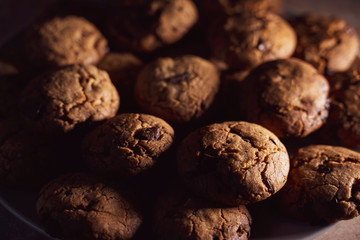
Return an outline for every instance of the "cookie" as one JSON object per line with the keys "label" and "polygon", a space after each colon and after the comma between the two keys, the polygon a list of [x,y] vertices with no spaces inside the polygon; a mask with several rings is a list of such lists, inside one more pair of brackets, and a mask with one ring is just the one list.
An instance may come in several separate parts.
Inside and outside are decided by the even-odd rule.
{"label": "cookie", "polygon": [[57,178],[46,185],[41,190],[36,205],[37,213],[47,232],[53,236],[63,239],[105,240],[126,239],[131,239],[134,235],[142,222],[142,216],[129,200],[115,188],[108,184],[90,175],[83,173],[74,173]]}
{"label": "cookie", "polygon": [[161,197],[156,205],[154,223],[154,231],[159,239],[172,239],[176,240],[191,239],[219,239],[217,240],[232,239],[247,240],[250,235],[250,227],[252,220],[250,215],[246,207],[242,205],[234,207],[224,206],[220,204],[214,203],[192,196],[185,192],[170,192]]}
{"label": "cookie", "polygon": [[173,141],[174,135],[174,131],[171,126],[161,119],[150,115],[144,114],[125,113],[117,116],[111,119],[96,129],[86,137],[83,143],[83,157],[89,168],[94,171],[108,177],[125,177],[134,176],[144,172],[152,167],[157,161],[160,156],[169,149]]}
{"label": "cookie", "polygon": [[222,14],[232,15],[245,12],[271,11],[277,13],[281,13],[283,8],[283,0],[239,0],[235,1],[231,0],[203,0],[201,6],[204,11],[204,14],[214,16]]}
{"label": "cookie", "polygon": [[197,119],[202,116],[212,103],[219,88],[220,83],[218,70],[213,64],[206,60],[196,56],[190,55],[186,55],[175,58],[166,57],[157,59],[144,67],[139,74],[135,83],[135,97],[138,103],[146,112],[162,118],[167,121],[174,123],[181,124]]}
{"label": "cookie", "polygon": [[298,137],[305,137],[322,126],[328,115],[329,99],[328,101],[329,85],[326,79],[311,65],[299,59],[292,58],[290,59],[273,61],[262,64],[253,70],[244,81],[241,90],[241,97],[240,104],[242,105],[248,120],[262,125],[272,131],[279,137],[293,136]]}
{"label": "cookie", "polygon": [[269,12],[253,13],[243,13],[221,19],[214,24],[210,33],[209,41],[212,51],[212,56],[226,63],[230,69],[247,70],[251,69],[264,62],[277,59],[289,58],[295,50],[296,44],[296,36],[295,32],[287,22],[279,16]]}
{"label": "cookie", "polygon": [[31,188],[38,187],[44,184],[52,177],[57,174],[57,170],[61,169],[60,162],[56,156],[57,146],[54,140],[42,135],[37,132],[30,131],[14,124],[8,120],[0,121],[0,184],[4,186],[9,186],[19,188]]}
{"label": "cookie", "polygon": [[124,50],[131,50],[139,52],[151,52],[165,45],[172,44],[181,39],[191,28],[197,22],[198,16],[197,9],[192,0],[152,0],[150,1],[125,1],[123,6],[114,9],[115,13],[111,14],[108,25],[109,32],[113,45],[117,48]]}
{"label": "cookie", "polygon": [[298,44],[294,56],[302,59],[310,63],[322,73],[331,72],[339,72],[348,70],[357,55],[359,47],[359,40],[355,29],[344,20],[337,17],[330,17],[313,14],[303,15],[290,21],[296,32],[298,37]]}
{"label": "cookie", "polygon": [[108,52],[107,41],[98,29],[92,23],[81,17],[71,16],[60,17],[56,17],[34,25],[30,29],[27,34],[25,41],[25,48],[31,63],[43,66],[63,66],[73,64],[95,64]]}
{"label": "cookie", "polygon": [[324,139],[333,144],[338,144],[349,147],[360,147],[360,98],[359,100],[360,92],[360,65],[358,64],[348,71],[334,74],[328,78],[331,85],[333,87],[330,96],[330,107],[329,116],[325,126],[322,130],[322,134]]}
{"label": "cookie", "polygon": [[134,55],[130,53],[119,53],[111,52],[106,55],[98,64],[98,68],[105,70],[109,75],[112,82],[117,89],[121,97],[121,111],[133,111],[135,103],[133,92],[135,81],[138,73],[143,65],[142,61]]}
{"label": "cookie", "polygon": [[289,158],[285,147],[274,134],[261,126],[256,124],[245,122],[224,122],[222,123],[209,125],[201,128],[189,134],[182,142],[178,149],[177,160],[177,164],[179,173],[187,187],[195,193],[211,200],[231,205],[249,204],[263,200],[271,196],[281,189],[286,181],[289,169]]}
{"label": "cookie", "polygon": [[70,65],[54,71],[48,72],[32,80],[23,92],[20,102],[20,109],[26,121],[32,126],[42,131],[51,132],[58,134],[66,133],[75,128],[75,126],[86,121],[96,122],[115,116],[119,106],[119,96],[107,73],[98,69],[94,66],[74,65]]}
{"label": "cookie", "polygon": [[299,149],[292,160],[291,169],[289,176],[288,181],[282,191],[281,195],[284,201],[286,207],[286,211],[299,218],[306,219],[310,221],[325,222],[331,223],[340,220],[350,219],[359,215],[360,207],[360,153],[342,147],[321,145],[312,145]]}

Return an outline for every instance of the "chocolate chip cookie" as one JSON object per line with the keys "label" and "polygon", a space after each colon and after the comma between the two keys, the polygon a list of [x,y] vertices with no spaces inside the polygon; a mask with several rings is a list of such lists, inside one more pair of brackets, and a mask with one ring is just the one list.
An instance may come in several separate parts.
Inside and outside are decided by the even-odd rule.
{"label": "chocolate chip cookie", "polygon": [[90,169],[105,176],[112,177],[126,177],[138,175],[149,169],[156,163],[158,158],[171,146],[174,136],[174,131],[172,127],[160,118],[145,114],[124,113],[117,116],[111,119],[96,129],[86,137],[83,143],[83,155],[86,162]]}
{"label": "chocolate chip cookie", "polygon": [[274,194],[283,187],[286,181],[289,169],[289,158],[285,147],[274,134],[259,125],[246,122],[223,122],[225,123],[214,124],[203,127],[193,132],[186,137],[181,144],[178,150],[177,159],[178,170],[185,184],[195,193],[212,200],[230,205],[249,204],[263,200]]}
{"label": "chocolate chip cookie", "polygon": [[137,1],[125,2],[122,7],[115,8],[109,19],[109,32],[113,45],[120,49],[129,50],[133,50],[139,52],[151,52],[165,45],[175,43],[183,37],[197,21],[198,17],[197,9],[192,0],[152,0],[150,1]]}
{"label": "chocolate chip cookie", "polygon": [[289,58],[295,50],[296,44],[296,36],[295,32],[287,22],[279,16],[269,12],[253,13],[244,13],[224,18],[215,23],[210,33],[209,39],[213,57],[226,63],[230,69],[248,70],[264,62],[277,59]]}
{"label": "chocolate chip cookie", "polygon": [[228,207],[220,204],[214,203],[189,195],[187,192],[178,192],[167,193],[159,199],[155,212],[154,230],[159,239],[172,239],[176,240],[191,239],[219,239],[217,240],[232,239],[247,240],[250,235],[250,226],[252,222],[251,216],[245,206]]}
{"label": "chocolate chip cookie", "polygon": [[144,67],[139,74],[135,84],[135,97],[138,103],[143,109],[149,113],[162,118],[170,122],[181,124],[199,118],[210,106],[213,101],[215,96],[218,91],[220,83],[219,73],[216,67],[208,61],[199,57],[191,55],[187,55],[174,58],[165,57],[157,59]]}
{"label": "chocolate chip cookie", "polygon": [[142,222],[142,216],[134,206],[117,189],[106,183],[90,175],[83,173],[76,173],[57,178],[46,185],[41,190],[36,205],[37,213],[41,221],[45,225],[45,229],[49,234],[62,239],[110,240],[123,239],[131,239],[134,235]]}
{"label": "chocolate chip cookie", "polygon": [[92,23],[81,17],[71,16],[60,17],[56,17],[34,25],[30,29],[27,34],[25,42],[25,46],[29,59],[31,63],[43,66],[63,66],[73,64],[96,64],[105,54],[108,50],[107,41],[98,29]]}
{"label": "chocolate chip cookie", "polygon": [[359,42],[357,34],[354,27],[350,26],[346,21],[337,17],[330,17],[314,14],[310,14],[295,18],[290,21],[298,36],[298,44],[294,56],[302,59],[310,63],[322,73],[329,72],[339,72],[348,70],[352,63],[355,59],[359,48]]}
{"label": "chocolate chip cookie", "polygon": [[293,136],[298,137],[305,137],[322,126],[328,115],[328,101],[329,85],[326,79],[311,65],[299,59],[291,58],[291,59],[271,61],[263,64],[253,70],[244,81],[241,90],[242,94],[240,103],[243,107],[249,121],[258,123],[273,132],[279,137]]}
{"label": "chocolate chip cookie", "polygon": [[360,154],[354,151],[341,147],[321,145],[313,145],[299,149],[297,153],[292,160],[291,169],[288,181],[282,191],[282,196],[286,205],[286,210],[300,218],[305,218],[310,221],[319,221],[334,222],[339,220],[350,219],[359,215],[360,209]]}
{"label": "chocolate chip cookie", "polygon": [[91,65],[86,66],[82,65],[70,65],[54,71],[48,72],[32,80],[23,92],[20,102],[21,112],[28,123],[39,130],[61,134],[72,130],[77,125],[86,121],[100,121],[115,116],[119,106],[119,96],[107,73]]}
{"label": "chocolate chip cookie", "polygon": [[141,60],[134,55],[130,53],[119,53],[113,52],[109,53],[99,62],[98,67],[108,72],[111,80],[117,89],[121,97],[121,111],[133,111],[135,103],[133,92],[135,82],[137,75],[141,68],[143,64]]}
{"label": "chocolate chip cookie", "polygon": [[334,74],[328,78],[331,85],[333,87],[330,96],[331,104],[328,119],[322,131],[322,135],[329,143],[338,144],[349,147],[360,147],[360,69],[360,65],[357,64],[347,72],[338,73]]}

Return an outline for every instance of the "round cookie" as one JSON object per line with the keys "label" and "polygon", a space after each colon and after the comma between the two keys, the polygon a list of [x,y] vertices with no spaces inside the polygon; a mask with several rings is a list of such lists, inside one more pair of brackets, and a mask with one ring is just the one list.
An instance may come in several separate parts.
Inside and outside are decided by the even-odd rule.
{"label": "round cookie", "polygon": [[168,150],[173,141],[174,135],[174,131],[171,126],[161,119],[150,115],[144,114],[125,113],[112,118],[89,134],[84,140],[83,145],[83,156],[86,163],[90,169],[105,176],[112,177],[125,177],[134,176],[144,172],[152,167],[156,163],[158,158]]}
{"label": "round cookie", "polygon": [[244,13],[224,18],[215,23],[210,33],[209,40],[213,57],[226,63],[230,69],[247,70],[251,69],[264,62],[277,59],[289,58],[295,50],[296,44],[296,36],[295,32],[287,22],[279,16],[269,12],[249,13]]}
{"label": "round cookie", "polygon": [[154,226],[154,230],[158,238],[163,240],[168,239],[180,240],[187,239],[191,240],[202,239],[216,239],[220,240],[231,239],[247,240],[250,235],[250,226],[252,222],[251,216],[244,205],[233,207],[224,206],[191,196],[185,192],[171,192],[161,197],[157,203],[155,213]]}
{"label": "round cookie", "polygon": [[253,70],[244,81],[241,91],[241,104],[249,121],[258,123],[273,132],[279,137],[293,136],[298,137],[305,137],[322,126],[328,115],[328,99],[329,85],[326,79],[313,67],[309,64],[299,59],[292,58],[290,59],[273,61],[262,64]]}
{"label": "round cookie", "polygon": [[170,122],[181,124],[197,119],[209,108],[214,99],[220,84],[219,73],[216,67],[208,61],[199,57],[191,55],[186,55],[175,58],[164,57],[151,62],[142,69],[135,83],[135,97],[138,103],[143,109],[149,113],[162,118]]}
{"label": "round cookie", "polygon": [[133,92],[135,81],[138,73],[143,65],[142,61],[134,55],[130,53],[121,53],[111,52],[106,55],[98,64],[98,68],[105,70],[109,75],[111,80],[117,89],[121,97],[121,111],[132,110],[135,106]]}
{"label": "round cookie", "polygon": [[49,234],[62,239],[105,240],[130,239],[133,237],[142,222],[142,216],[126,198],[115,188],[90,175],[83,173],[75,173],[60,177],[50,182],[41,189],[36,205],[37,213],[41,221],[45,225],[45,229]]}
{"label": "round cookie", "polygon": [[33,126],[42,131],[48,131],[56,133],[62,133],[70,131],[77,125],[86,121],[100,121],[115,116],[119,106],[119,96],[107,73],[93,66],[71,65],[59,69],[39,76],[31,81],[24,91],[20,103],[21,110],[26,120]]}
{"label": "round cookie", "polygon": [[359,215],[360,209],[360,153],[341,147],[321,145],[313,145],[299,149],[297,153],[291,161],[291,169],[287,183],[281,192],[282,197],[286,207],[286,211],[299,218],[304,218],[310,221],[327,222],[331,223],[340,220],[350,219]]}
{"label": "round cookie", "polygon": [[151,52],[165,45],[175,43],[183,37],[197,21],[198,17],[197,9],[192,0],[152,0],[150,1],[128,1],[120,8],[116,8],[115,12],[111,15],[108,26],[109,30],[109,34],[114,45],[118,48],[126,50],[133,50],[139,52]]}
{"label": "round cookie", "polygon": [[54,140],[35,132],[24,129],[6,120],[0,122],[0,184],[13,187],[27,188],[38,187],[42,185],[57,173],[61,166],[59,160],[56,155],[56,145]]}
{"label": "round cookie", "polygon": [[52,18],[41,23],[33,25],[28,32],[25,41],[25,48],[27,52],[29,60],[33,63],[44,66],[63,66],[73,64],[96,64],[105,54],[108,50],[107,41],[98,29],[91,23],[84,18],[70,15],[70,16]]}
{"label": "round cookie", "polygon": [[333,88],[330,95],[330,107],[329,116],[322,132],[324,138],[333,141],[332,143],[338,144],[349,147],[360,147],[360,69],[360,65],[358,64],[346,72],[337,73],[327,78]]}
{"label": "round cookie", "polygon": [[309,14],[292,19],[291,23],[297,33],[298,39],[298,44],[294,56],[303,59],[311,64],[322,73],[329,72],[339,72],[348,70],[357,55],[359,47],[359,40],[355,29],[344,20],[336,17],[329,17],[313,14]]}
{"label": "round cookie", "polygon": [[274,134],[259,125],[246,122],[225,122],[218,124],[214,124],[203,127],[193,132],[186,137],[181,144],[178,150],[177,161],[178,170],[187,187],[197,194],[212,200],[226,204],[233,205],[248,204],[257,202],[266,199],[282,188],[286,181],[289,169],[289,157],[285,147]]}

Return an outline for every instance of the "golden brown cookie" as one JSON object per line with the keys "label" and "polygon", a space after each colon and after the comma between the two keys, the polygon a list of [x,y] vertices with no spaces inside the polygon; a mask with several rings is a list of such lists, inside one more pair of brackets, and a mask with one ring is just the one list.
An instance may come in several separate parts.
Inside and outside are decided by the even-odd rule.
{"label": "golden brown cookie", "polygon": [[243,107],[249,121],[259,123],[273,132],[279,137],[293,136],[298,137],[305,137],[322,126],[328,115],[328,101],[329,85],[326,79],[311,65],[299,59],[292,58],[290,59],[273,61],[262,64],[253,70],[244,81],[241,87],[241,99],[240,103]]}
{"label": "golden brown cookie", "polygon": [[50,182],[41,189],[36,205],[37,213],[47,232],[56,237],[63,239],[106,240],[131,239],[134,235],[142,222],[142,216],[130,201],[120,193],[120,191],[102,180],[85,173],[76,173],[62,176]]}
{"label": "golden brown cookie", "polygon": [[174,131],[172,127],[160,118],[145,114],[124,113],[112,118],[89,134],[85,139],[82,146],[84,159],[90,169],[107,177],[119,178],[124,177],[134,176],[144,172],[151,168],[171,145],[174,137]]}
{"label": "golden brown cookie", "polygon": [[100,121],[115,116],[119,106],[119,96],[107,73],[91,65],[86,66],[82,65],[70,65],[54,71],[48,72],[32,80],[23,92],[20,104],[22,113],[27,121],[33,126],[42,131],[48,131],[56,133],[62,133],[70,131],[77,125],[86,121]]}
{"label": "golden brown cookie", "polygon": [[121,7],[116,8],[115,12],[111,16],[108,24],[109,32],[113,45],[120,49],[127,50],[131,50],[139,52],[151,52],[165,45],[175,43],[183,37],[197,21],[198,17],[197,9],[193,1],[189,0],[152,0],[150,1],[130,1],[123,2]]}
{"label": "golden brown cookie", "polygon": [[144,67],[139,74],[135,84],[135,97],[138,103],[143,109],[149,113],[162,118],[173,123],[185,123],[197,119],[203,115],[205,111],[209,108],[214,99],[220,84],[219,73],[216,67],[208,61],[199,57],[191,55],[186,55],[181,57],[173,58],[166,57],[155,60]]}
{"label": "golden brown cookie", "polygon": [[186,239],[190,240],[205,239],[216,239],[221,240],[230,239],[247,240],[250,235],[250,227],[252,220],[250,215],[246,207],[242,205],[234,207],[230,207],[215,203],[193,196],[185,192],[179,191],[167,193],[158,200],[155,211],[154,230],[158,239],[181,240]]}
{"label": "golden brown cookie", "polygon": [[289,169],[289,157],[285,147],[275,135],[266,129],[256,124],[245,122],[223,122],[225,123],[214,124],[203,127],[189,134],[182,142],[177,153],[177,164],[179,173],[187,187],[197,194],[215,201],[230,205],[249,204],[263,200],[271,196],[281,189],[286,181]]}
{"label": "golden brown cookie", "polygon": [[25,42],[25,46],[29,59],[31,63],[43,66],[61,66],[73,64],[96,64],[105,54],[108,50],[107,41],[98,29],[91,23],[84,18],[70,15],[71,16],[60,17],[56,17],[34,25],[30,29],[27,34]]}
{"label": "golden brown cookie", "polygon": [[269,12],[253,13],[243,13],[223,18],[216,22],[211,30],[209,40],[213,57],[226,63],[230,69],[247,70],[251,69],[264,62],[277,59],[289,58],[295,50],[296,44],[296,36],[295,32],[287,22],[279,16]]}
{"label": "golden brown cookie", "polygon": [[296,32],[298,37],[298,44],[294,56],[302,59],[310,63],[322,73],[329,72],[339,72],[348,70],[356,57],[359,49],[359,40],[355,29],[344,20],[337,17],[330,17],[314,14],[310,14],[308,15],[300,16],[290,21]]}
{"label": "golden brown cookie", "polygon": [[282,196],[286,207],[286,211],[299,218],[303,218],[313,222],[318,221],[333,222],[353,218],[359,215],[360,209],[360,153],[341,147],[321,145],[313,145],[299,149],[297,153],[292,160],[288,181],[282,191]]}

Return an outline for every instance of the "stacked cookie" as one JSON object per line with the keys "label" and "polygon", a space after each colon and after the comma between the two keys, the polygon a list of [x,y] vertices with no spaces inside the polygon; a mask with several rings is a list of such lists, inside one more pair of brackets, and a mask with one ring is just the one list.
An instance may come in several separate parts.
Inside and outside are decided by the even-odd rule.
{"label": "stacked cookie", "polygon": [[5,87],[1,90],[0,105],[0,180],[3,185],[40,190],[36,210],[48,233],[62,239],[147,239],[151,238],[164,239],[249,239],[253,221],[247,207],[277,196],[284,202],[280,208],[294,216],[318,222],[333,222],[358,216],[360,209],[360,154],[344,147],[358,147],[360,136],[358,123],[359,81],[359,65],[356,59],[359,43],[355,30],[342,19],[317,15],[306,15],[287,21],[278,14],[282,13],[281,0],[201,0],[137,0],[133,1],[111,1],[94,6],[100,17],[94,17],[92,3],[84,3],[77,14],[64,3],[54,6],[57,11],[49,10],[20,37],[23,43],[16,54],[8,53],[0,62],[0,80]]}

